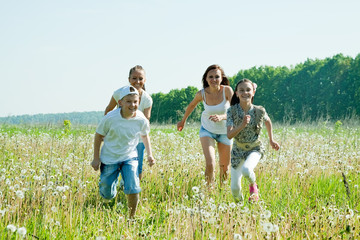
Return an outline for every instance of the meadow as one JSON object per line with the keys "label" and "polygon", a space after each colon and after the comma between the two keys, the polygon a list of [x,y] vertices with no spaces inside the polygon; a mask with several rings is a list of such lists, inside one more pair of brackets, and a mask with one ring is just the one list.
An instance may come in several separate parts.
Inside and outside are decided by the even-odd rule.
{"label": "meadow", "polygon": [[[255,170],[260,191],[260,201],[254,205],[247,202],[235,203],[232,198],[229,180],[224,182],[224,187],[219,187],[218,168],[215,188],[209,189],[204,181],[204,170],[205,164],[198,135],[198,125],[188,125],[182,132],[178,132],[173,125],[152,125],[151,136],[153,152],[157,162],[151,169],[145,162],[140,201],[135,220],[128,219],[128,212],[125,195],[120,191],[113,202],[104,202],[98,194],[98,184],[99,172],[95,172],[90,165],[93,155],[93,142],[95,127],[31,126],[0,125],[0,239],[220,239],[360,239],[360,189],[360,126],[339,123],[322,122],[317,124],[295,125],[274,125],[274,137],[281,145],[281,149],[276,152],[267,147],[266,154]],[[243,190],[246,200],[249,196],[248,182],[243,178]],[[265,129],[260,137],[268,147],[267,135]]]}

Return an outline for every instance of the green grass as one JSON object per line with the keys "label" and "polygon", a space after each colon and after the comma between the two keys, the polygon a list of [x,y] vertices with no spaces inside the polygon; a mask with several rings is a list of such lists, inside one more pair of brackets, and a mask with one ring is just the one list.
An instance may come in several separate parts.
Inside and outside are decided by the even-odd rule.
{"label": "green grass", "polygon": [[[261,201],[257,204],[242,203],[235,204],[232,198],[229,179],[222,188],[207,189],[204,179],[204,159],[198,135],[198,125],[189,125],[182,132],[178,132],[175,125],[153,126],[150,134],[154,155],[157,161],[156,165],[150,169],[145,162],[139,205],[135,221],[128,221],[128,213],[125,195],[121,191],[113,202],[105,203],[98,194],[98,184],[99,172],[94,172],[90,166],[93,154],[93,140],[95,127],[74,127],[68,132],[63,131],[62,126],[14,126],[4,125],[0,127],[0,239],[22,239],[17,231],[12,232],[6,228],[10,225],[27,228],[26,239],[237,239],[237,235],[244,239],[360,239],[359,173],[360,167],[359,149],[360,127],[348,127],[344,124],[338,129],[327,124],[318,125],[276,125],[274,129],[275,139],[282,144],[279,152],[268,149],[265,156],[255,170],[260,191]],[[243,192],[246,199],[249,197],[248,182],[243,179]],[[267,138],[265,130],[260,138],[267,143]],[[265,231],[266,225],[273,229],[270,233]],[[344,174],[348,185],[347,191],[342,174]],[[198,188],[199,192],[193,191],[194,186]]]}

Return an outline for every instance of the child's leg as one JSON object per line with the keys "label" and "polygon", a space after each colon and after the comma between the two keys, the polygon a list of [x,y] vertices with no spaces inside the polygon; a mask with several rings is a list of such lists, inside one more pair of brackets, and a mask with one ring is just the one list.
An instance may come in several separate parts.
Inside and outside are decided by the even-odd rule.
{"label": "child's leg", "polygon": [[241,173],[242,166],[244,162],[241,162],[239,166],[235,169],[232,166],[231,169],[231,189],[233,197],[236,203],[243,200],[243,196],[241,191],[241,187],[242,171]]}
{"label": "child's leg", "polygon": [[140,181],[142,177],[142,172],[143,162],[145,147],[144,142],[143,144],[142,142],[137,145],[138,159],[138,174]]}
{"label": "child's leg", "polygon": [[231,145],[228,145],[218,142],[219,161],[220,169],[220,181],[222,186],[223,181],[227,180],[230,163],[231,155]]}
{"label": "child's leg", "polygon": [[138,162],[136,158],[132,158],[134,159],[127,160],[123,162],[122,161],[121,173],[124,180],[124,193],[127,195],[128,199],[128,205],[130,214],[130,218],[133,218],[136,211],[137,206],[139,197],[139,194],[141,191],[139,179],[137,175]]}
{"label": "child's leg", "polygon": [[250,183],[250,184],[254,184],[256,181],[256,177],[254,171],[254,170],[258,163],[261,157],[261,154],[258,152],[253,152],[249,154],[241,168],[242,175],[248,179]]}
{"label": "child's leg", "polygon": [[206,163],[205,176],[206,180],[209,185],[213,183],[214,181],[215,160],[215,141],[213,138],[209,137],[200,137],[200,140],[205,158]]}
{"label": "child's leg", "polygon": [[139,199],[139,194],[137,193],[133,194],[129,194],[127,195],[128,199],[128,203],[129,213],[130,211],[129,216],[131,218],[133,218],[135,215]]}
{"label": "child's leg", "polygon": [[120,171],[119,170],[119,164],[111,164],[107,165],[102,163],[100,168],[101,174],[100,173],[99,191],[101,196],[106,199],[111,199],[115,197],[117,193],[117,189],[116,188]]}

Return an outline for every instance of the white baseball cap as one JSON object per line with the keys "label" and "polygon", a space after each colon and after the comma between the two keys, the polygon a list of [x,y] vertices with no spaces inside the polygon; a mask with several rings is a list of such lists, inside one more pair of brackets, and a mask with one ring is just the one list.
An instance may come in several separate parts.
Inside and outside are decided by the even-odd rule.
{"label": "white baseball cap", "polygon": [[128,95],[134,95],[132,94],[139,95],[138,91],[137,90],[137,89],[132,86],[125,86],[121,88],[120,89],[120,94],[119,98],[120,100],[124,97]]}

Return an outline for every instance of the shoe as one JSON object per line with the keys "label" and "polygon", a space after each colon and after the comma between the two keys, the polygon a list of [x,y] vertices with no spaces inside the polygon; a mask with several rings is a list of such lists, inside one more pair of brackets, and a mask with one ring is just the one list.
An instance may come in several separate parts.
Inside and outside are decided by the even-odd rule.
{"label": "shoe", "polygon": [[259,194],[258,194],[259,192],[257,184],[253,184],[255,185],[250,185],[249,190],[250,190],[250,194],[249,201],[250,203],[257,202],[259,199]]}

